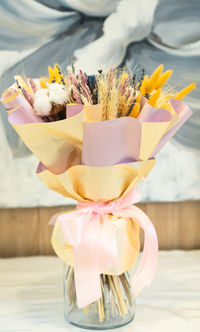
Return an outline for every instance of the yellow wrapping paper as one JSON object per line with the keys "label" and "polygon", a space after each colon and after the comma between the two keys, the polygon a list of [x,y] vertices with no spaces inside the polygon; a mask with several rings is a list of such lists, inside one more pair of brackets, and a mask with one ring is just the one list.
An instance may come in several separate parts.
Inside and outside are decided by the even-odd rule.
{"label": "yellow wrapping paper", "polygon": [[81,112],[75,116],[68,119],[53,122],[39,123],[16,124],[12,124],[12,125],[16,131],[23,140],[28,147],[37,157],[43,164],[53,172],[57,174],[64,172],[68,168],[75,164],[80,164],[81,158],[81,147],[83,135],[83,131],[82,120],[83,112]]}
{"label": "yellow wrapping paper", "polygon": [[[105,167],[94,167],[82,165],[74,166],[72,167],[62,174],[57,175],[47,170],[38,173],[39,178],[47,185],[47,187],[63,195],[64,196],[73,198],[81,202],[82,201],[90,200],[95,202],[100,200],[104,202],[115,200],[120,198],[136,186],[141,179],[147,176],[150,171],[155,164],[155,159],[151,160],[125,164],[121,164]],[[109,271],[105,271],[106,274],[118,275],[132,268],[134,264],[140,249],[139,226],[135,223],[133,219],[127,218],[118,218],[114,216],[109,216],[110,221],[114,223],[119,261],[118,265],[112,267]],[[56,221],[54,228],[51,241],[53,247],[58,257],[68,264],[73,266],[73,248],[65,242],[64,236],[59,223]]]}
{"label": "yellow wrapping paper", "polygon": [[38,173],[39,178],[45,183],[48,188],[57,192],[66,197],[74,198],[76,200],[80,202],[88,200],[94,202],[101,201],[105,202],[115,200],[120,198],[123,196],[136,186],[142,178],[147,176],[150,171],[155,164],[155,159],[150,160],[124,164],[118,164],[113,166],[101,167],[95,167],[83,165],[77,165],[70,168],[63,173],[57,175],[47,170]]}
{"label": "yellow wrapping paper", "polygon": [[[114,275],[119,275],[132,268],[137,258],[140,248],[140,241],[139,232],[140,230],[139,225],[129,218],[118,218],[114,216],[109,216],[110,221],[114,224],[118,255],[118,264],[110,269],[104,272],[105,274]],[[73,247],[65,243],[64,235],[58,222],[56,222],[53,230],[51,241],[53,248],[57,255],[61,260],[69,265],[73,266]],[[71,210],[66,212],[72,212]]]}
{"label": "yellow wrapping paper", "polygon": [[[9,94],[9,89],[3,95],[1,99],[10,114],[8,120],[27,146],[47,168],[56,174],[62,173],[70,167],[81,163],[81,153],[82,149],[84,128],[83,123],[86,120],[90,122],[96,122],[101,118],[102,108],[101,104],[93,105],[85,105],[83,111],[69,118],[63,120],[51,122],[40,122],[20,123],[19,121],[15,122],[15,113],[20,111],[18,109],[28,107],[27,102],[25,106],[16,105],[18,101],[19,95],[18,93]],[[140,145],[139,160],[146,160],[150,157],[152,152],[162,137],[167,131],[173,125],[177,122],[177,115],[173,114],[172,120],[167,122],[145,122],[141,123],[141,140]],[[114,120],[120,123],[124,118]],[[14,105],[14,108],[9,108],[8,105]]]}
{"label": "yellow wrapping paper", "polygon": [[85,118],[86,121],[101,121],[102,119],[102,105],[100,104],[96,104],[94,105],[86,105],[84,106]]}
{"label": "yellow wrapping paper", "polygon": [[[29,148],[47,168],[38,174],[41,180],[45,183],[47,187],[57,192],[66,197],[72,198],[80,202],[89,200],[94,202],[101,201],[105,202],[119,199],[136,186],[142,178],[147,176],[147,175],[155,164],[155,160],[149,160],[103,167],[96,167],[81,165],[81,152],[83,140],[83,123],[86,118],[89,121],[99,121],[102,110],[101,105],[95,105],[93,106],[85,106],[84,110],[72,117],[64,120],[54,122],[42,123],[44,122],[22,123],[11,122],[12,125],[22,139]],[[119,260],[119,266],[113,266],[111,270],[105,272],[111,274],[120,274],[130,269],[133,265],[137,257],[140,248],[139,233],[139,227],[132,219],[126,218],[118,218],[110,216],[110,220],[114,223],[116,235]],[[141,158],[147,158],[150,151],[166,130],[170,123],[157,123],[152,129],[150,124],[144,123],[142,127]],[[65,242],[59,223],[56,222],[52,236],[52,244],[55,251],[60,258],[69,265],[73,265],[73,252],[72,247]],[[20,109],[14,103],[14,107],[9,109],[11,120],[14,113]],[[9,97],[8,101],[5,96],[4,101],[12,104],[16,100]],[[153,142],[149,138],[155,137]]]}
{"label": "yellow wrapping paper", "polygon": [[[141,118],[142,111],[146,112],[144,104],[137,119],[124,117],[108,121],[101,122],[103,109],[101,104],[93,105],[85,105],[81,112],[64,120],[49,122],[45,122],[40,117],[36,115],[32,107],[34,94],[32,90],[21,77],[17,76],[18,85],[25,89],[30,96],[25,98],[23,90],[19,90],[17,84],[6,90],[1,99],[7,110],[11,124],[27,146],[47,168],[39,166],[37,174],[47,187],[66,197],[72,198],[80,202],[89,201],[96,202],[100,201],[107,202],[119,199],[125,195],[137,185],[142,178],[147,176],[155,163],[155,159],[147,160],[155,155],[154,150],[161,141],[162,137],[181,120],[181,113],[168,102],[166,110],[161,109],[156,112],[165,112],[164,117],[156,118],[153,115],[156,110],[151,107],[151,117],[146,120]],[[113,224],[116,238],[118,255],[118,263],[105,273],[116,275],[120,274],[132,268],[137,257],[140,247],[138,224],[132,218],[118,218],[110,214],[108,217]],[[66,263],[73,266],[73,247],[66,243],[63,232],[58,221],[56,221],[51,240],[53,247],[58,256]],[[84,161],[84,146],[93,156],[97,164]],[[116,154],[121,149],[124,155],[116,161],[111,161],[108,157]],[[105,164],[98,163],[89,143],[91,143],[101,162],[105,160]],[[100,139],[98,144],[96,125],[99,120],[99,135]],[[94,128],[90,137],[85,128],[91,129],[90,124]],[[119,163],[127,160],[140,160],[132,163]],[[155,74],[153,74],[150,83],[155,80]],[[102,137],[107,138],[102,145]],[[99,165],[113,165],[111,166],[99,167]],[[130,149],[124,149],[129,143]],[[172,116],[165,115],[168,111]],[[188,116],[189,111],[183,118]],[[135,153],[134,157],[129,155]],[[108,128],[106,133],[105,126]],[[112,135],[115,131],[116,136]],[[127,136],[123,134],[128,132]],[[93,165],[94,167],[85,165]]]}

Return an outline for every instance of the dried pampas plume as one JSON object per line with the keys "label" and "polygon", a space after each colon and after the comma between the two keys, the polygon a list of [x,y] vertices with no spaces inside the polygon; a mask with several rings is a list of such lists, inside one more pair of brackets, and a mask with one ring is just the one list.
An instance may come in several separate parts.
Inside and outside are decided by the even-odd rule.
{"label": "dried pampas plume", "polygon": [[129,73],[125,67],[123,70],[117,69],[113,71],[112,67],[108,73],[102,73],[99,75],[97,75],[98,102],[102,104],[102,110],[103,108],[102,116],[102,120],[106,120],[113,119],[117,117],[125,116],[127,115],[136,95],[136,86],[134,77],[135,77],[134,73]]}

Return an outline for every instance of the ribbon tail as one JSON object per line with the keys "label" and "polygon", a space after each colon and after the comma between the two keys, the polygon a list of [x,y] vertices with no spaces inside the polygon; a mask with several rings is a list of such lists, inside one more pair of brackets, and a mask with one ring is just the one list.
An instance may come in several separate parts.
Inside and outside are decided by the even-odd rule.
{"label": "ribbon tail", "polygon": [[99,267],[100,263],[100,224],[99,216],[92,214],[85,214],[81,211],[77,211],[70,213],[64,214],[58,218],[67,243],[73,246],[74,262],[74,270],[76,294],[78,307],[83,308],[101,297],[100,271]]}
{"label": "ribbon tail", "polygon": [[101,289],[99,268],[98,264],[99,258],[99,253],[96,247],[94,254],[94,248],[91,248],[91,251],[88,250],[89,248],[88,244],[79,245],[74,247],[74,266],[75,280],[75,284],[77,299],[77,303],[79,308],[83,308],[96,301],[102,296]]}
{"label": "ribbon tail", "polygon": [[101,215],[100,232],[99,231],[100,239],[100,273],[104,273],[110,268],[116,265],[118,265],[118,255],[117,242],[116,238],[115,229],[111,220],[109,220],[108,215],[103,215],[102,217]]}
{"label": "ribbon tail", "polygon": [[75,282],[77,298],[77,303],[79,308],[83,308],[88,305],[97,300],[102,296],[101,290],[100,277],[99,264],[100,266],[100,223],[99,216],[90,215],[90,220],[87,229],[84,230],[85,236],[84,243],[74,246],[74,262]]}
{"label": "ribbon tail", "polygon": [[130,207],[119,211],[118,215],[122,217],[128,217],[133,219],[144,231],[144,245],[142,257],[140,264],[137,270],[133,276],[132,279],[133,288],[133,292],[135,297],[139,295],[146,286],[149,286],[154,277],[156,271],[158,260],[158,241],[155,229],[152,223],[146,214],[141,210],[135,206]]}

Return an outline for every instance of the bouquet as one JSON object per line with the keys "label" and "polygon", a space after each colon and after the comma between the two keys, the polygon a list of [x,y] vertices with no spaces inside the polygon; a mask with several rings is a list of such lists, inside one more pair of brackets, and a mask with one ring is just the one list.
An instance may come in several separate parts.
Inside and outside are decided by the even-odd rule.
{"label": "bouquet", "polygon": [[[182,101],[183,97],[191,91],[195,85],[191,84],[180,92],[166,84],[172,74],[172,70],[163,71],[163,65],[158,66],[151,76],[146,75],[143,69],[139,78],[131,71],[126,68],[118,69],[111,68],[107,73],[100,70],[96,75],[89,76],[81,71],[76,75],[74,68],[65,75],[56,63],[53,68],[49,66],[49,77],[35,78],[15,77],[15,83],[4,92],[1,99],[9,115],[8,120],[24,142],[40,161],[36,172],[40,179],[51,189],[64,196],[78,200],[77,209],[53,216],[50,222],[54,227],[51,241],[56,254],[66,263],[65,282],[66,319],[76,325],[93,328],[109,328],[122,325],[134,318],[134,299],[152,280],[156,269],[158,252],[157,236],[153,225],[145,213],[134,205],[141,199],[136,186],[142,178],[146,177],[155,164],[155,156],[164,145],[193,113]],[[144,232],[144,247],[141,262],[132,278],[128,272],[133,268],[140,249],[139,231],[141,227]]]}

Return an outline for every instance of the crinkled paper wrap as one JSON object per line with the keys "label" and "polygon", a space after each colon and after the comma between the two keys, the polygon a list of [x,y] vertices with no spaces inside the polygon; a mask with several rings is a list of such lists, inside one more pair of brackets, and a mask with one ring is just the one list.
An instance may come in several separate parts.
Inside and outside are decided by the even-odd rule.
{"label": "crinkled paper wrap", "polygon": [[[100,121],[102,117],[102,109],[101,105],[78,106],[68,105],[66,111],[67,119],[53,122],[45,122],[35,114],[31,106],[21,94],[11,87],[5,91],[1,100],[9,114],[9,121],[27,146],[38,158],[41,162],[37,171],[38,175],[47,187],[66,197],[72,198],[80,202],[89,201],[95,202],[100,201],[106,202],[119,199],[136,186],[143,177],[147,176],[155,163],[154,157],[161,148],[177,131],[192,113],[190,109],[182,101],[172,100],[169,110],[163,109],[157,109],[151,106],[143,99],[140,113],[137,119],[129,117],[125,117],[104,121]],[[119,264],[107,272],[111,274],[119,274],[129,269],[133,266],[139,250],[139,229],[135,221],[128,218],[117,218],[110,215],[110,220],[114,223],[119,257]],[[52,237],[52,244],[59,257],[71,266],[73,263],[73,249],[65,242],[59,223],[56,222]]]}
{"label": "crinkled paper wrap", "polygon": [[83,165],[78,165],[71,167],[63,173],[58,175],[51,172],[40,164],[37,170],[37,173],[40,179],[45,183],[48,188],[53,190],[64,196],[72,198],[80,202],[87,201],[91,201],[95,202],[99,201],[106,202],[118,199],[122,197],[137,185],[142,178],[147,176],[150,171],[155,164],[155,159],[150,160],[124,164],[120,164],[104,167],[95,167]]}
{"label": "crinkled paper wrap", "polygon": [[[140,248],[140,240],[139,231],[140,229],[138,224],[133,220],[129,218],[118,218],[114,216],[109,216],[110,221],[114,224],[115,233],[116,241],[118,256],[118,264],[114,266],[110,269],[104,272],[105,274],[114,275],[119,275],[131,269],[136,261]],[[65,240],[64,235],[58,222],[56,222],[53,231],[51,241],[54,250],[59,258],[64,262],[69,265],[73,266],[73,247],[67,244]]]}
{"label": "crinkled paper wrap", "polygon": [[170,110],[162,109],[157,109],[151,106],[144,100],[141,111],[137,119],[129,117],[124,117],[100,122],[102,110],[101,104],[95,105],[89,105],[78,108],[78,105],[67,106],[68,119],[51,122],[45,122],[35,114],[32,108],[20,93],[12,92],[12,87],[6,90],[1,99],[9,114],[9,120],[11,124],[28,147],[48,169],[57,174],[62,173],[73,165],[82,164],[93,166],[107,166],[122,163],[131,162],[153,158],[162,147],[176,132],[184,123],[193,112],[183,102],[173,99],[169,102],[171,103]]}
{"label": "crinkled paper wrap", "polygon": [[167,142],[177,131],[191,115],[192,113],[188,106],[181,101],[173,99],[170,102],[170,111],[165,109],[157,109],[144,101],[142,109],[137,119],[130,117],[123,117],[111,120],[103,121],[98,121],[98,113],[101,113],[101,109],[94,109],[96,116],[91,117],[91,112],[85,111],[89,120],[96,120],[84,122],[84,132],[82,151],[82,163],[87,165],[96,166],[106,166],[120,163],[124,163],[141,160],[146,160],[154,157]]}
{"label": "crinkled paper wrap", "polygon": [[[106,202],[118,199],[125,195],[134,187],[136,186],[141,179],[147,175],[155,164],[155,159],[146,161],[103,167],[94,167],[82,165],[72,167],[62,174],[57,175],[52,173],[40,164],[37,171],[38,176],[48,187],[65,196],[73,198],[81,202],[89,200],[94,202],[100,200]],[[118,218],[114,216],[109,216],[110,221],[114,223],[115,233],[117,242],[118,260],[118,265],[112,267],[109,271],[105,271],[106,274],[113,274],[118,275],[132,268],[134,264],[140,249],[139,226],[133,219],[127,218]],[[56,253],[66,264],[73,265],[73,248],[66,243],[58,220],[55,224],[51,241]]]}
{"label": "crinkled paper wrap", "polygon": [[64,172],[68,168],[75,164],[80,164],[81,160],[81,150],[83,135],[83,111],[74,116],[64,120],[49,122],[45,122],[33,112],[32,108],[21,94],[18,94],[7,91],[3,95],[1,99],[9,114],[8,120],[27,146],[45,166],[53,172],[57,174]]}

